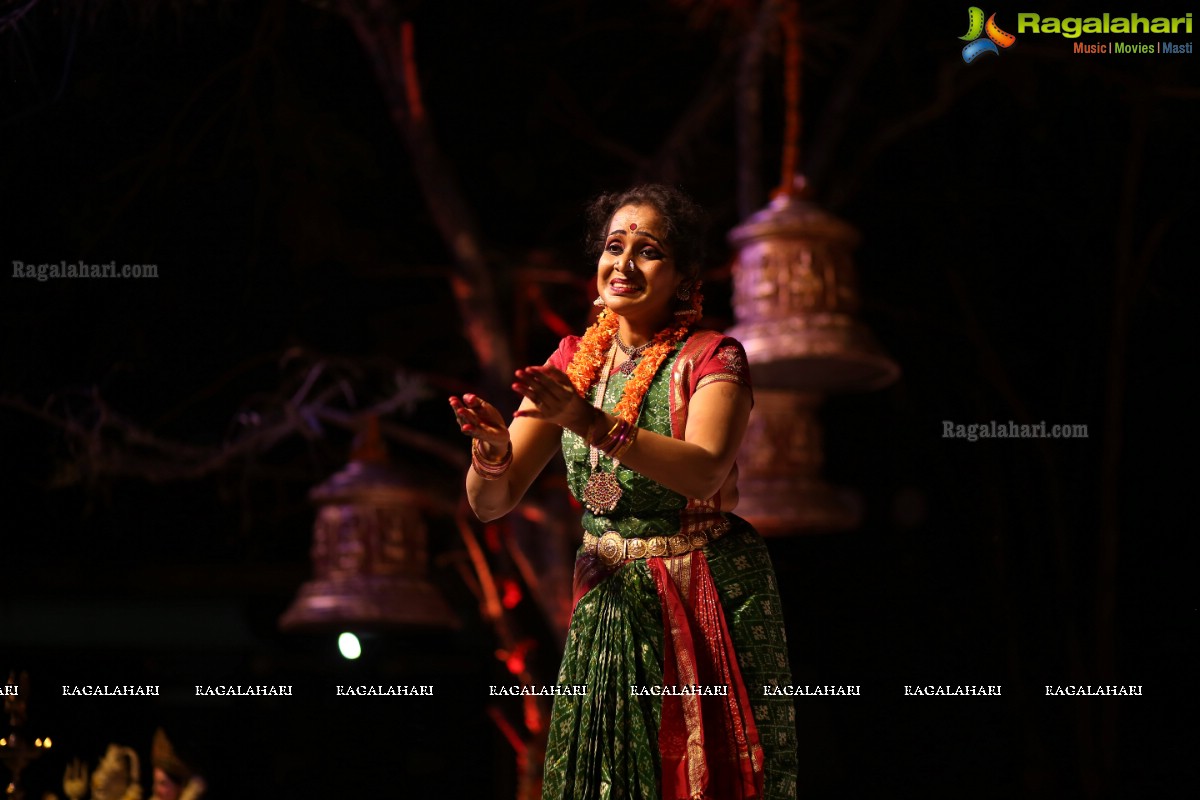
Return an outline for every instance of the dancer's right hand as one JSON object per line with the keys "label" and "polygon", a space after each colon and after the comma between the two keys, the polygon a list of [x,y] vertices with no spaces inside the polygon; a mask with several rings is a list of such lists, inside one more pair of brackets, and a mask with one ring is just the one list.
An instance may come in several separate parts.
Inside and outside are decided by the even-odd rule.
{"label": "dancer's right hand", "polygon": [[461,432],[466,435],[479,440],[482,445],[486,445],[493,453],[484,454],[500,456],[509,444],[509,430],[503,417],[497,409],[477,395],[469,393],[461,397],[451,396],[448,401],[456,416]]}

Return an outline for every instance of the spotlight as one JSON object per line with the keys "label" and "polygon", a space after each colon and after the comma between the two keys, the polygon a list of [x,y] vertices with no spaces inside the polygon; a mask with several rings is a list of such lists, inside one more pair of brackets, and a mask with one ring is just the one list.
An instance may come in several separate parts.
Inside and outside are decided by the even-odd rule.
{"label": "spotlight", "polygon": [[342,632],[338,638],[338,647],[340,652],[343,657],[349,660],[353,660],[360,657],[362,650],[360,642],[358,638],[355,634],[348,632]]}

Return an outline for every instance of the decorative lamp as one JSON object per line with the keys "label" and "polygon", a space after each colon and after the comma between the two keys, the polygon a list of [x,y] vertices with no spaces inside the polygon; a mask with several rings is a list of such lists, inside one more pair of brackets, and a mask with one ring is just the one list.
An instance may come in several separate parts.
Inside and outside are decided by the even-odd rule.
{"label": "decorative lamp", "polygon": [[861,501],[853,491],[834,487],[823,481],[820,474],[823,461],[822,430],[815,413],[823,398],[817,393],[755,388],[755,403],[739,456],[739,499],[736,512],[751,522],[765,536],[843,531],[857,527],[861,518]]}
{"label": "decorative lamp", "polygon": [[378,419],[371,418],[356,442],[349,465],[310,492],[310,498],[317,507],[312,546],[313,579],[305,583],[279,624],[284,631],[346,629],[367,630],[393,628],[457,628],[460,623],[428,577],[427,529],[422,515],[431,505],[429,493],[420,490],[392,466],[379,434]]}
{"label": "decorative lamp", "polygon": [[801,31],[797,2],[783,2],[779,21],[785,37],[785,127],[781,182],[770,203],[731,230],[727,238],[735,250],[732,302],[736,324],[727,332],[744,343],[757,396],[738,461],[741,466],[739,512],[766,534],[778,535],[849,530],[860,524],[861,503],[853,492],[827,485],[820,477],[823,462],[822,435],[816,412],[826,394],[880,389],[899,378],[900,368],[878,345],[867,327],[857,318],[859,295],[852,252],[859,242],[858,230],[810,201],[807,183],[799,172]]}
{"label": "decorative lamp", "polygon": [[856,229],[804,199],[804,179],[797,178],[794,191],[778,193],[771,203],[731,231],[728,238],[737,251],[733,271],[733,306],[736,323],[728,332],[745,345],[756,390],[756,402],[738,461],[742,468],[738,511],[767,535],[848,530],[860,524],[861,504],[853,492],[828,485],[820,477],[823,462],[822,435],[816,412],[826,393],[875,390],[893,383],[901,373],[898,365],[879,347],[868,328],[856,317],[859,301],[852,251],[859,239]]}
{"label": "decorative lamp", "polygon": [[859,298],[852,252],[860,237],[853,227],[804,199],[802,177],[795,192],[779,193],[770,204],[733,229],[727,237],[736,250],[733,285],[733,309],[737,323],[729,332],[745,345],[756,387],[826,393],[875,390],[893,383],[900,374],[899,366],[883,352],[866,326],[857,317]]}

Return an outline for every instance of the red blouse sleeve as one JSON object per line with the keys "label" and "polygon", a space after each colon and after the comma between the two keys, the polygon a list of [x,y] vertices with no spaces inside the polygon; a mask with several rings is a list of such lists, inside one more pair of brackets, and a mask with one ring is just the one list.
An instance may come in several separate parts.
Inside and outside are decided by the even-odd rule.
{"label": "red blouse sleeve", "polygon": [[720,382],[732,382],[752,389],[748,362],[744,348],[736,339],[726,336],[713,337],[713,341],[699,357],[692,375],[693,392],[711,383]]}
{"label": "red blouse sleeve", "polygon": [[695,392],[713,382],[732,382],[752,390],[749,368],[744,349],[737,340],[712,330],[701,330],[695,332],[686,340],[673,368],[669,398],[672,429],[672,436],[683,439],[690,401]]}
{"label": "red blouse sleeve", "polygon": [[579,336],[572,335],[566,337],[561,340],[557,349],[550,357],[547,361],[545,365],[554,367],[565,372],[578,347],[580,339]]}

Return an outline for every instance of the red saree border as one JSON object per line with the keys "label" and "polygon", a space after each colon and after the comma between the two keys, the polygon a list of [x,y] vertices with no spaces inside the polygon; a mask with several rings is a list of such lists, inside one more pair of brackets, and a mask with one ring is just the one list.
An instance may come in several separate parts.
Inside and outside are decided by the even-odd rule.
{"label": "red saree border", "polygon": [[706,556],[700,550],[684,556],[646,559],[663,607],[664,647],[663,681],[666,686],[728,686],[726,695],[666,695],[662,698],[659,745],[662,762],[662,800],[756,800],[763,796],[764,758],[747,689],[738,666],[730,633]]}

